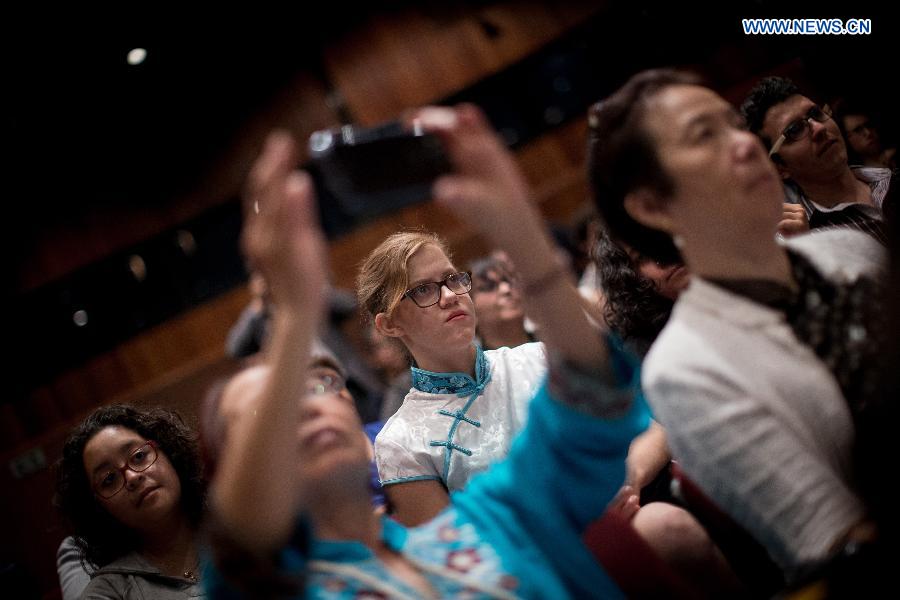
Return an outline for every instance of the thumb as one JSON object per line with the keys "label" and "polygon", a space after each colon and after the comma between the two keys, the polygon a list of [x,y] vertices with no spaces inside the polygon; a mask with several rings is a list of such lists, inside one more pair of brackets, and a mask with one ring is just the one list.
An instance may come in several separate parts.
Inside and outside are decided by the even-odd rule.
{"label": "thumb", "polygon": [[285,185],[285,200],[290,206],[290,215],[293,227],[306,229],[318,228],[318,219],[316,199],[311,178],[306,172],[296,171],[288,175]]}
{"label": "thumb", "polygon": [[432,190],[434,198],[438,203],[451,208],[455,205],[461,203],[470,204],[477,203],[489,197],[489,192],[487,187],[483,182],[462,176],[456,175],[447,175],[438,179],[435,183]]}

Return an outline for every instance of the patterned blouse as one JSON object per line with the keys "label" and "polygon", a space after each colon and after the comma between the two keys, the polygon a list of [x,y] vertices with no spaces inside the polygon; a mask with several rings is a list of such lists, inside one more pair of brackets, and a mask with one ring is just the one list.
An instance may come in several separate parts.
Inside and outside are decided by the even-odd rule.
{"label": "patterned blouse", "polygon": [[462,489],[473,474],[484,471],[489,465],[506,456],[513,438],[525,426],[530,401],[537,391],[547,371],[545,352],[543,343],[529,343],[517,347],[483,351],[476,346],[476,379],[462,373],[436,373],[412,368],[413,386],[397,413],[388,420],[375,442],[375,458],[382,484],[386,485],[421,480],[439,480],[451,491]]}

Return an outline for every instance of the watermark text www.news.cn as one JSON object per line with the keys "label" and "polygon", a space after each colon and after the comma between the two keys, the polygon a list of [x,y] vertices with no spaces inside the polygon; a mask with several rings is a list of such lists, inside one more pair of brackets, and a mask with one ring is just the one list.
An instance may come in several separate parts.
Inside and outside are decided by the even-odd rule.
{"label": "watermark text www.news.cn", "polygon": [[871,35],[872,27],[871,19],[865,18],[852,18],[844,20],[838,18],[824,19],[807,18],[803,19],[771,18],[750,18],[742,20],[743,32],[748,35]]}

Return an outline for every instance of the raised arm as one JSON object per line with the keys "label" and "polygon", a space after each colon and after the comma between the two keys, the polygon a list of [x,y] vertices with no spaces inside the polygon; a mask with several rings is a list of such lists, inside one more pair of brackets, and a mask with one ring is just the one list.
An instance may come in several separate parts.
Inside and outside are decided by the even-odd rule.
{"label": "raised arm", "polygon": [[606,350],[584,313],[572,274],[554,260],[557,254],[538,211],[533,204],[532,191],[511,154],[490,126],[479,109],[471,105],[462,105],[456,108],[431,107],[422,109],[415,116],[424,128],[440,135],[456,172],[437,180],[433,191],[437,201],[450,209],[491,242],[492,246],[506,250],[522,277],[527,314],[539,325],[542,340],[563,359],[586,369],[602,368],[606,362]]}
{"label": "raised arm", "polygon": [[219,518],[237,541],[250,550],[266,551],[281,546],[290,535],[298,510],[299,492],[297,478],[297,433],[300,399],[305,386],[305,369],[298,367],[308,364],[310,343],[323,316],[326,277],[322,266],[327,263],[324,240],[316,222],[314,197],[309,176],[294,170],[297,152],[288,134],[277,133],[270,136],[262,153],[251,171],[245,202],[242,243],[249,260],[263,275],[269,286],[272,305],[272,327],[267,359],[272,371],[254,402],[254,408],[236,421],[230,431],[213,488],[213,504]]}

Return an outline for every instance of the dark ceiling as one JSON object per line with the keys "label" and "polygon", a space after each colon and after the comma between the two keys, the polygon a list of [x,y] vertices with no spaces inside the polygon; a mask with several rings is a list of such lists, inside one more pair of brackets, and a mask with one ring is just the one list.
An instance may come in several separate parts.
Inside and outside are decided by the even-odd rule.
{"label": "dark ceiling", "polygon": [[[111,205],[143,206],[166,202],[191,188],[245,120],[267,102],[302,66],[324,76],[319,53],[327,41],[350,30],[375,12],[403,6],[410,2],[376,3],[326,2],[296,4],[294,8],[268,9],[256,3],[233,9],[211,8],[209,14],[167,8],[59,9],[48,7],[4,11],[2,18],[4,98],[2,125],[6,160],[5,195],[8,222],[17,223],[14,238],[50,222],[64,223],[88,211]],[[663,49],[708,48],[711,61],[724,31],[738,40],[740,16],[873,17],[875,31],[868,39],[821,36],[803,39],[770,38],[757,44],[793,44],[825,78],[856,73],[861,81],[871,81],[887,67],[895,71],[894,20],[856,2],[831,8],[822,3],[789,3],[761,0],[735,3],[645,2],[598,2],[605,10],[613,7],[636,16],[621,26],[622,50],[652,46]],[[454,18],[464,11],[486,6],[491,2],[429,2],[415,4],[436,19]],[[149,51],[144,63],[131,67],[125,60],[130,48],[144,47]]]}

